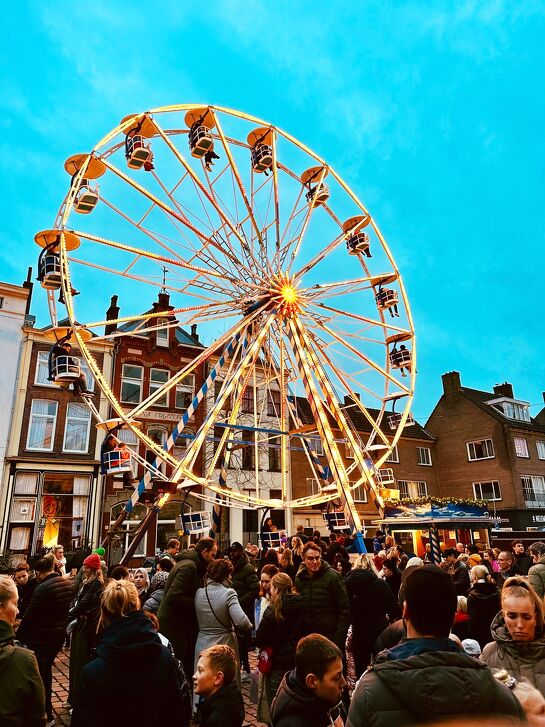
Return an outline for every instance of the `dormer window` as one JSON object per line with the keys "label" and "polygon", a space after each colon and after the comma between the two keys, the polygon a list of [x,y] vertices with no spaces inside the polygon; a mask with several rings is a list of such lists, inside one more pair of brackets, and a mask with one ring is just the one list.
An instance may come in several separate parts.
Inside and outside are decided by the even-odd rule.
{"label": "dormer window", "polygon": [[493,407],[507,418],[513,420],[530,422],[531,418],[529,412],[529,404],[526,402],[514,400],[506,397],[499,398],[486,402]]}
{"label": "dormer window", "polygon": [[169,336],[168,319],[164,318],[157,319],[157,326],[161,326],[156,330],[156,343],[158,347],[169,347]]}

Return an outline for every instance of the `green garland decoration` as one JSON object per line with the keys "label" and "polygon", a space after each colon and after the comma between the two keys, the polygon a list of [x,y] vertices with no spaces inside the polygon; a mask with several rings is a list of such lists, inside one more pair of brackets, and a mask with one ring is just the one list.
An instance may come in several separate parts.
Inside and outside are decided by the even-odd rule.
{"label": "green garland decoration", "polygon": [[444,505],[451,504],[473,506],[487,506],[489,505],[488,501],[484,500],[452,498],[453,497],[442,498],[428,496],[426,497],[393,499],[385,499],[384,501],[385,505],[391,506],[406,505],[420,505],[429,504],[442,506]]}

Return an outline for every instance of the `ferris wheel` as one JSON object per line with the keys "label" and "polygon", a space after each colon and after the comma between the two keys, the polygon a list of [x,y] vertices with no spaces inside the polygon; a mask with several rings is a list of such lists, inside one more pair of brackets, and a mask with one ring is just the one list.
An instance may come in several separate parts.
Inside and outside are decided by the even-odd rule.
{"label": "ferris wheel", "polygon": [[[338,500],[355,513],[352,492],[363,485],[380,509],[387,480],[381,468],[409,420],[415,380],[415,338],[407,296],[395,261],[373,217],[348,186],[324,160],[292,136],[263,120],[227,108],[182,104],[127,116],[88,153],[71,156],[64,165],[72,180],[52,230],[39,232],[35,241],[43,248],[39,270],[54,326],[67,315],[69,331],[112,409],[118,426],[129,428],[156,458],[134,492],[134,502],[153,476],[164,477],[175,489],[198,485],[198,497],[234,507],[302,507]],[[91,350],[89,340],[160,336],[174,327],[186,330],[197,324],[204,348],[140,397],[129,410],[114,393]],[[141,421],[206,362],[208,375],[192,396],[163,444],[149,437]],[[303,459],[314,484],[312,492],[293,492],[289,462],[295,451]],[[113,321],[104,319],[104,298],[120,290],[123,315]],[[159,290],[169,296],[169,315],[145,309]],[[64,307],[59,315],[56,297],[59,289]],[[194,424],[196,410],[204,412],[199,427]],[[184,450],[174,446],[184,435]],[[117,327],[106,335],[105,325]],[[390,410],[388,426],[382,421]]]}

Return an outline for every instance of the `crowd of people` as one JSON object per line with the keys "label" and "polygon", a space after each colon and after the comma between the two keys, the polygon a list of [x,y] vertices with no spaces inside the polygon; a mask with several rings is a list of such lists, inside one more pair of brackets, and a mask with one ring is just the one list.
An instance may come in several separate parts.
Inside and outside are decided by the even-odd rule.
{"label": "crowd of people", "polygon": [[[258,720],[274,727],[370,727],[419,725],[478,716],[480,722],[545,725],[545,543],[536,542],[526,551],[524,543],[515,540],[509,550],[497,551],[459,543],[443,550],[440,564],[432,563],[428,548],[420,556],[403,550],[391,537],[377,530],[371,554],[355,554],[352,540],[332,533],[326,540],[317,530],[309,537],[302,526],[277,549],[233,542],[225,553],[219,553],[216,540],[205,536],[184,551],[174,538],[152,568],[106,567],[100,547],[86,558],[77,576],[67,575],[64,554],[60,545],[33,565],[34,578],[27,563],[18,565],[13,576],[0,576],[0,725],[55,725],[52,701],[52,668],[61,649],[70,647],[68,707],[74,727],[94,727],[124,724],[148,726],[158,716],[177,726],[242,727],[246,716],[241,687],[246,681]],[[248,658],[253,650],[257,655],[257,669]]]}

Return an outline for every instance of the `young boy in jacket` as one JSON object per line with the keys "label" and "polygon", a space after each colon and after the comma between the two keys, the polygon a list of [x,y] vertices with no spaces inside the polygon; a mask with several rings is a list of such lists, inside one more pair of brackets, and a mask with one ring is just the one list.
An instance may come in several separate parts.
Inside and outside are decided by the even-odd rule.
{"label": "young boy in jacket", "polygon": [[216,645],[206,649],[200,653],[196,669],[193,676],[194,692],[204,698],[198,708],[197,716],[199,727],[241,727],[245,717],[243,698],[235,679],[238,667],[235,653],[231,647],[224,645]]}

